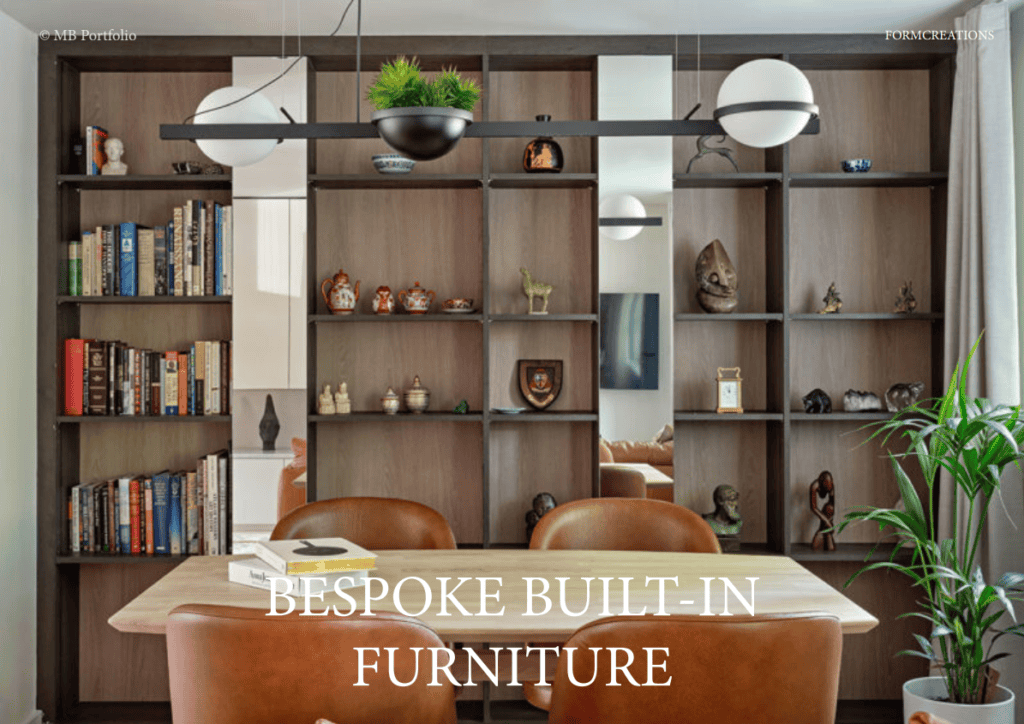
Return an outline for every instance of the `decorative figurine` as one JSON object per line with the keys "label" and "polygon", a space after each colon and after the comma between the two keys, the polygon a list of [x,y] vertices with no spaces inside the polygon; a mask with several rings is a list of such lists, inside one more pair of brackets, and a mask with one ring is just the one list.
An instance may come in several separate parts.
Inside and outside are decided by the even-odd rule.
{"label": "decorative figurine", "polygon": [[536,495],[532,502],[532,508],[525,515],[527,539],[529,541],[536,525],[545,514],[556,507],[557,503],[555,499],[550,493],[543,492]]}
{"label": "decorative figurine", "polygon": [[332,314],[345,315],[351,314],[354,310],[359,297],[360,280],[356,282],[354,289],[350,286],[349,277],[342,269],[331,279],[324,279],[321,285],[321,290],[325,303]]}
{"label": "decorative figurine", "polygon": [[319,395],[318,402],[318,415],[334,415],[337,411],[336,403],[329,384],[325,384],[323,392]]}
{"label": "decorative figurine", "polygon": [[[813,550],[836,551],[834,534],[831,530],[834,526],[835,504],[835,490],[833,478],[829,471],[823,471],[810,487],[810,507],[812,512],[820,521],[818,531],[814,534],[811,545]],[[825,503],[822,509],[818,509],[818,498],[824,499]]]}
{"label": "decorative figurine", "polygon": [[[711,147],[707,145],[707,141],[715,136],[710,135],[704,135],[698,137],[696,142],[698,153],[690,159],[685,173],[690,173],[694,162],[707,155],[720,155],[727,159],[732,165],[735,171],[739,171],[738,166],[732,155],[733,150],[726,147]],[[717,142],[721,143],[726,140],[726,135],[722,135]]]}
{"label": "decorative figurine", "polygon": [[823,299],[825,306],[818,314],[834,314],[839,313],[842,307],[842,301],[837,290],[834,281],[829,286],[826,295]]}
{"label": "decorative figurine", "polygon": [[[529,271],[524,266],[520,270],[523,277],[523,290],[524,294],[528,299],[528,314],[547,314],[548,298],[554,287],[552,285],[539,282],[534,282]],[[535,312],[533,303],[534,297],[540,297],[543,303],[541,310]]]}
{"label": "decorative figurine", "polygon": [[[529,143],[525,148],[523,160],[524,171],[528,173],[558,173],[562,171],[564,164],[564,157],[560,145],[548,136],[540,136]],[[539,122],[548,122],[552,119],[550,115],[539,115],[534,118]]]}
{"label": "decorative figurine", "polygon": [[743,521],[739,511],[739,492],[731,486],[723,484],[716,487],[713,493],[713,499],[715,510],[702,516],[716,534],[723,552],[738,552],[740,548],[739,536]]}
{"label": "decorative figurine", "polygon": [[696,296],[698,303],[706,313],[725,313],[732,312],[738,304],[738,279],[736,271],[720,240],[715,239],[702,250],[697,258],[695,271],[698,288]]}
{"label": "decorative figurine", "polygon": [[273,399],[271,394],[267,394],[266,398],[264,414],[259,424],[259,431],[263,444],[263,451],[274,451],[276,438],[280,430],[280,425],[275,411]]}
{"label": "decorative figurine", "polygon": [[562,388],[563,370],[563,360],[518,360],[517,365],[520,391],[526,401],[535,409],[542,410],[550,406],[558,397]]}
{"label": "decorative figurine", "polygon": [[426,314],[430,306],[436,297],[436,293],[431,290],[425,290],[420,287],[420,283],[416,281],[413,287],[406,290],[400,290],[398,293],[398,300],[409,314]]}
{"label": "decorative figurine", "polygon": [[414,376],[413,386],[404,391],[404,396],[406,408],[411,412],[416,414],[420,414],[427,410],[429,404],[430,392],[427,388],[423,387],[418,376]]}
{"label": "decorative figurine", "polygon": [[879,412],[884,410],[881,400],[873,392],[861,391],[851,389],[846,391],[843,398],[843,403],[844,411],[849,412]]}
{"label": "decorative figurine", "polygon": [[463,398],[453,410],[454,413],[459,414],[467,414],[469,411],[468,401]]}
{"label": "decorative figurine", "polygon": [[912,281],[908,280],[900,287],[899,295],[895,303],[893,312],[899,314],[911,314],[916,310],[917,304],[912,288]]}
{"label": "decorative figurine", "polygon": [[380,315],[389,315],[393,313],[395,308],[395,299],[389,287],[385,286],[379,286],[376,291],[371,305],[374,313]]}
{"label": "decorative figurine", "polygon": [[335,409],[335,414],[351,414],[351,401],[350,401],[347,389],[347,383],[342,382],[338,390],[334,395]]}
{"label": "decorative figurine", "polygon": [[802,398],[805,413],[812,414],[826,414],[832,412],[832,402],[830,397],[820,388],[816,388]]}
{"label": "decorative figurine", "polygon": [[895,383],[886,391],[885,396],[886,406],[889,412],[897,412],[910,406],[918,400],[925,387],[924,383],[919,381],[912,383]]}
{"label": "decorative figurine", "polygon": [[118,138],[108,138],[104,144],[105,153],[107,157],[107,162],[101,167],[101,175],[126,175],[128,170],[128,166],[120,160],[124,153],[123,142]]}
{"label": "decorative figurine", "polygon": [[385,394],[381,399],[382,410],[385,414],[394,415],[398,413],[400,405],[400,398],[393,388],[389,386]]}

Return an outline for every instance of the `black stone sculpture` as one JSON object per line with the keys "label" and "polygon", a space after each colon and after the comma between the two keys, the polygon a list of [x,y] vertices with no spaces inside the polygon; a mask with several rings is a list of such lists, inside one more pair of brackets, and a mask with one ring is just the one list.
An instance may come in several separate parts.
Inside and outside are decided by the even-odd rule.
{"label": "black stone sculpture", "polygon": [[805,413],[812,414],[823,414],[832,412],[832,402],[830,397],[820,388],[816,388],[802,398]]}
{"label": "black stone sculpture", "polygon": [[276,439],[280,430],[280,425],[275,410],[273,400],[271,394],[267,394],[264,414],[259,425],[259,431],[263,444],[263,451],[274,451]]}
{"label": "black stone sculpture", "polygon": [[537,524],[544,515],[557,506],[557,502],[551,494],[546,492],[541,492],[532,500],[532,508],[525,515],[527,539],[529,541]]}

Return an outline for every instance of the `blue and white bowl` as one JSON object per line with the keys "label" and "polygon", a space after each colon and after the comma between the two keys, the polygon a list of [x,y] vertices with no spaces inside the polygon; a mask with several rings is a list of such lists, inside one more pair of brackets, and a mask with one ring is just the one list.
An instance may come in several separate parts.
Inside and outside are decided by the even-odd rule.
{"label": "blue and white bowl", "polygon": [[842,170],[847,173],[861,173],[869,171],[872,165],[871,159],[865,158],[858,159],[846,159],[841,162]]}
{"label": "blue and white bowl", "polygon": [[398,154],[379,154],[372,157],[372,161],[375,168],[379,173],[386,174],[406,174],[410,172],[416,164],[415,160],[407,158]]}

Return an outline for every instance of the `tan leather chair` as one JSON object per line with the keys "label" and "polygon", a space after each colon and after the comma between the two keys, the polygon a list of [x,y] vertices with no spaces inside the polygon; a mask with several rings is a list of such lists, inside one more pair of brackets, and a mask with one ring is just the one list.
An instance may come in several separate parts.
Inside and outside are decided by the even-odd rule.
{"label": "tan leather chair", "polygon": [[621,498],[600,498],[579,500],[558,506],[542,517],[533,532],[530,543],[530,549],[546,549],[691,552],[698,553],[722,553],[718,541],[710,526],[697,514],[681,506],[656,500]]}
{"label": "tan leather chair", "polygon": [[350,497],[318,501],[304,505],[292,511],[278,522],[271,534],[271,540],[307,538],[342,537],[372,551],[404,549],[453,549],[457,547],[451,528],[440,513],[422,504],[402,499],[367,497]]}
{"label": "tan leather chair", "polygon": [[601,498],[647,498],[647,493],[646,479],[643,473],[632,468],[610,464],[600,466]]}
{"label": "tan leather chair", "polygon": [[[573,673],[577,683],[589,682],[595,673],[593,648],[602,647],[597,655],[596,682],[588,687],[575,686],[568,678],[567,653],[563,650],[551,689],[549,724],[578,724],[585,721],[606,724],[690,724],[766,722],[793,724],[832,724],[835,720],[843,633],[837,618],[818,614],[783,616],[738,616],[727,618],[692,616],[648,617],[616,617],[598,620],[579,629],[564,646],[577,648],[573,655]],[[607,686],[611,679],[609,646],[630,649],[635,658],[627,670],[640,685],[648,682],[647,649],[667,648],[669,653],[654,652],[654,664],[666,663],[665,670],[652,668],[653,683],[665,682],[671,676],[671,686],[633,686],[620,671],[615,678],[620,686]],[[619,651],[617,664],[624,664],[628,655]]]}
{"label": "tan leather chair", "polygon": [[[437,647],[444,646],[434,631],[417,620],[392,613],[377,613],[373,618],[311,617],[296,613],[272,618],[266,610],[206,605],[186,605],[172,610],[167,621],[167,643],[173,724],[310,724],[323,716],[338,724],[377,722],[400,724],[456,724],[455,689],[442,675],[439,687],[426,686],[430,683],[429,657],[421,658],[417,683],[405,688],[391,683],[385,647],[395,647],[395,677],[402,682],[412,680],[416,662],[409,647]],[[363,668],[363,680],[369,686],[355,686],[359,671],[356,647],[380,648],[380,658],[368,651],[366,664],[377,662],[377,671]]]}

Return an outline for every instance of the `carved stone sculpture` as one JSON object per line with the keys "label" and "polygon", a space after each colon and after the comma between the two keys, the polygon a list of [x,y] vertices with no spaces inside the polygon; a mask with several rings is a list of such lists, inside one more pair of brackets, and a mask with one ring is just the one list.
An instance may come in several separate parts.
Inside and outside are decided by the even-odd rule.
{"label": "carved stone sculpture", "polygon": [[828,394],[819,388],[816,388],[802,398],[805,413],[812,414],[824,414],[832,412],[832,401]]}
{"label": "carved stone sculpture", "polygon": [[842,301],[837,290],[834,281],[829,286],[826,295],[823,299],[825,306],[818,314],[832,314],[839,313],[842,307]]}
{"label": "carved stone sculpture", "polygon": [[[836,499],[834,482],[830,471],[823,471],[810,487],[810,508],[815,517],[819,519],[819,527],[812,540],[812,550],[836,551],[834,533],[830,531],[834,526],[834,519],[836,507]],[[818,499],[824,500],[824,506],[819,510],[818,505]]]}
{"label": "carved stone sculpture", "polygon": [[351,401],[350,401],[347,389],[347,383],[342,382],[338,391],[334,394],[335,406],[335,414],[351,414]]}
{"label": "carved stone sculpture", "polygon": [[909,314],[915,311],[917,304],[912,288],[912,281],[908,280],[900,288],[899,294],[894,306],[893,312],[899,314]]}
{"label": "carved stone sculpture", "polygon": [[715,510],[702,516],[716,534],[723,552],[737,552],[740,548],[739,535],[742,527],[743,521],[739,511],[739,492],[731,486],[723,484],[716,487],[713,493],[713,499]]}
{"label": "carved stone sculpture", "polygon": [[557,503],[555,499],[550,493],[543,492],[536,495],[532,502],[532,508],[527,512],[525,516],[527,538],[528,542],[536,525],[545,514],[556,507]]}
{"label": "carved stone sculpture", "polygon": [[[523,277],[523,290],[524,294],[528,299],[528,314],[547,314],[548,298],[554,287],[552,285],[534,281],[531,276],[530,272],[523,266],[520,270]],[[534,297],[539,297],[542,301],[542,308],[538,311],[534,311]]]}
{"label": "carved stone sculpture", "polygon": [[[690,159],[685,173],[690,173],[694,162],[707,155],[719,155],[727,159],[732,165],[735,171],[739,171],[738,166],[732,155],[733,150],[726,147],[712,147],[707,145],[707,141],[715,136],[709,135],[704,135],[697,138],[696,144],[698,153]],[[719,139],[719,143],[724,142],[727,138],[723,134]]]}
{"label": "carved stone sculpture", "polygon": [[332,415],[336,413],[337,409],[334,395],[332,393],[331,386],[327,384],[318,399],[318,415]]}
{"label": "carved stone sculpture", "polygon": [[881,400],[875,393],[866,391],[860,391],[851,389],[846,391],[843,398],[843,403],[844,411],[849,412],[879,412],[884,410]]}
{"label": "carved stone sculpture", "polygon": [[104,144],[104,150],[107,157],[107,161],[101,169],[101,175],[127,175],[128,167],[121,159],[124,153],[124,149],[123,142],[118,138],[108,138]]}
{"label": "carved stone sculpture", "polygon": [[923,382],[916,382],[912,383],[895,383],[886,391],[885,396],[886,406],[889,412],[897,412],[908,407],[916,402],[924,390],[925,386]]}
{"label": "carved stone sculpture", "polygon": [[736,270],[719,239],[715,239],[700,252],[696,262],[697,300],[703,310],[709,313],[725,313],[732,312],[738,304],[738,279]]}
{"label": "carved stone sculpture", "polygon": [[271,451],[275,450],[275,446],[276,438],[280,430],[280,425],[276,413],[272,395],[267,393],[264,414],[259,425],[259,431],[263,444],[263,451]]}

